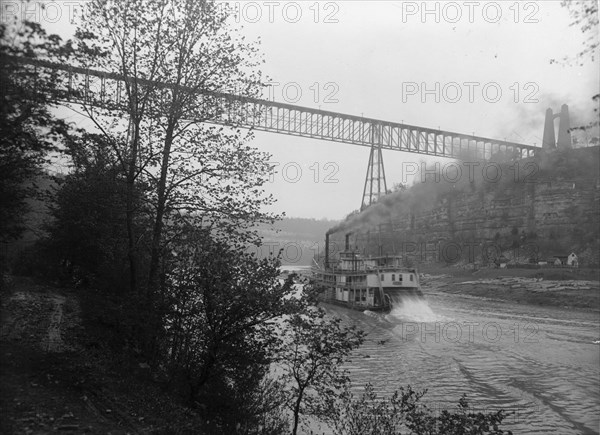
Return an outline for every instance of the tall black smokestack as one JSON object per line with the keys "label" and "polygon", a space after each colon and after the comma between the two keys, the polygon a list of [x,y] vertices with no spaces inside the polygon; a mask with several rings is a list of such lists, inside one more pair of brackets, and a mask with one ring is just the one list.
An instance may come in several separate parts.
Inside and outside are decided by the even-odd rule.
{"label": "tall black smokestack", "polygon": [[324,267],[327,268],[329,267],[329,232],[326,233],[325,244],[325,254]]}
{"label": "tall black smokestack", "polygon": [[353,233],[347,233],[345,236],[345,250],[348,251],[350,250],[350,235]]}
{"label": "tall black smokestack", "polygon": [[569,112],[568,105],[564,104],[561,107],[561,111],[559,117],[559,128],[558,135],[557,148],[561,150],[572,149],[572,143],[570,131],[570,127]]}
{"label": "tall black smokestack", "polygon": [[546,112],[545,118],[545,122],[543,134],[542,148],[548,151],[556,150],[556,144],[554,124],[554,115],[552,109],[548,108]]}

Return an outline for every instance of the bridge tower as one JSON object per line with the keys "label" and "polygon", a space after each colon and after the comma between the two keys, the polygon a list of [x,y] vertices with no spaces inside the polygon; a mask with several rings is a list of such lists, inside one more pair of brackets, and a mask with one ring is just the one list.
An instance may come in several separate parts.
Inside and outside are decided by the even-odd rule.
{"label": "bridge tower", "polygon": [[381,145],[381,124],[375,122],[372,127],[370,156],[365,181],[362,200],[360,209],[361,211],[372,204],[378,201],[381,197],[387,193],[387,187]]}

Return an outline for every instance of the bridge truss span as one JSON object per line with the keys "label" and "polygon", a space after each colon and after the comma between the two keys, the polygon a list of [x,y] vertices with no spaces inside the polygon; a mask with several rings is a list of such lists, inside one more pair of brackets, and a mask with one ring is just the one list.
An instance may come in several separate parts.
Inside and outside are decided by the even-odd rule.
{"label": "bridge truss span", "polygon": [[392,122],[277,102],[227,93],[192,89],[172,84],[128,77],[119,74],[25,58],[4,56],[2,60],[8,60],[23,67],[35,69],[36,74],[49,73],[58,78],[58,87],[42,90],[51,93],[56,100],[120,110],[127,112],[128,99],[125,84],[135,82],[140,86],[150,86],[157,89],[157,93],[178,88],[192,94],[193,102],[185,116],[191,120],[310,138],[383,149],[452,158],[471,157],[487,160],[496,153],[503,153],[505,158],[518,159],[533,156],[535,146]]}
{"label": "bridge truss span", "polygon": [[[246,118],[246,122],[257,130],[261,130],[371,147],[375,146],[383,149],[453,158],[469,155],[488,160],[494,153],[501,152],[512,158],[523,158],[532,156],[537,147],[534,146],[487,138],[378,120],[272,102],[268,102],[263,111],[257,110],[265,117],[257,119]],[[255,104],[252,102],[241,102],[245,104]]]}

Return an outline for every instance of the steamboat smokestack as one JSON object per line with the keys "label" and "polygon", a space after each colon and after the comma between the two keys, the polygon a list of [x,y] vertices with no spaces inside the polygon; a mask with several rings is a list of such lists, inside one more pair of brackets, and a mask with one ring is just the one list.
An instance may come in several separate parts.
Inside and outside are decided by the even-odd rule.
{"label": "steamboat smokestack", "polygon": [[345,250],[348,251],[350,250],[350,235],[353,233],[347,233],[345,236]]}

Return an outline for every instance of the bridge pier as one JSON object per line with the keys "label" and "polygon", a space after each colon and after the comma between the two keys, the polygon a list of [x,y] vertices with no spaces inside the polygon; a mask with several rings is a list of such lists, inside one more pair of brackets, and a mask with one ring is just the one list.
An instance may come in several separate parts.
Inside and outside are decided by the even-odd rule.
{"label": "bridge pier", "polygon": [[378,201],[381,197],[387,193],[387,187],[381,145],[381,125],[374,123],[371,126],[371,145],[370,154],[364,186],[362,200],[360,209],[361,211],[365,208]]}

